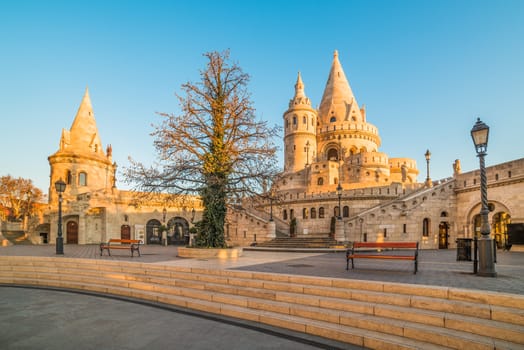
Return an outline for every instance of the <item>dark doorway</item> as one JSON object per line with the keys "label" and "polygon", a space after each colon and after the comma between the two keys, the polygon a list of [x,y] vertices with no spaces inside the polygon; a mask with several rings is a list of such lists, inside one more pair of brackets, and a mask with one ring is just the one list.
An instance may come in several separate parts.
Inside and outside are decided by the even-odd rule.
{"label": "dark doorway", "polygon": [[439,249],[448,249],[449,228],[449,224],[446,222],[441,222],[439,225]]}
{"label": "dark doorway", "polygon": [[169,220],[167,224],[167,243],[175,245],[184,245],[189,244],[189,224],[185,218],[179,217],[174,217]]}
{"label": "dark doorway", "polygon": [[73,221],[69,221],[66,226],[66,236],[67,244],[78,244],[78,226],[77,222]]}
{"label": "dark doorway", "polygon": [[129,225],[122,225],[121,228],[121,239],[131,239],[131,229]]}
{"label": "dark doorway", "polygon": [[161,225],[160,221],[156,220],[157,219],[152,219],[147,222],[146,226],[146,230],[147,244],[161,244],[161,234],[159,229]]}

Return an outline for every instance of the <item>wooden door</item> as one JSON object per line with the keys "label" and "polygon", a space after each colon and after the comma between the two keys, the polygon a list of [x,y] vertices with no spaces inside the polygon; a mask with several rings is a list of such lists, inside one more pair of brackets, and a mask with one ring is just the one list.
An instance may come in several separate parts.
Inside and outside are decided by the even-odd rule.
{"label": "wooden door", "polygon": [[131,232],[130,227],[129,225],[122,225],[121,228],[121,239],[131,239],[130,230]]}
{"label": "wooden door", "polygon": [[75,221],[71,221],[67,223],[66,234],[66,243],[69,244],[78,244],[78,225]]}

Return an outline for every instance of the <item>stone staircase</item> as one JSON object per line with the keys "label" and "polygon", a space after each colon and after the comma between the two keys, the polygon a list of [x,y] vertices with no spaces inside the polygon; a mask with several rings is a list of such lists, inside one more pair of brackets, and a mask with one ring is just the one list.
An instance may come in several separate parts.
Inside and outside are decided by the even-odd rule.
{"label": "stone staircase", "polygon": [[71,289],[122,296],[162,303],[274,326],[374,349],[524,349],[524,296],[492,292],[380,282],[239,271],[170,266],[165,265],[58,257],[0,257],[0,284],[28,285]]}
{"label": "stone staircase", "polygon": [[271,248],[276,248],[287,249],[292,248],[303,249],[326,248],[330,248],[337,247],[337,241],[332,238],[323,236],[311,236],[307,237],[278,237],[270,241],[259,243],[256,247]]}

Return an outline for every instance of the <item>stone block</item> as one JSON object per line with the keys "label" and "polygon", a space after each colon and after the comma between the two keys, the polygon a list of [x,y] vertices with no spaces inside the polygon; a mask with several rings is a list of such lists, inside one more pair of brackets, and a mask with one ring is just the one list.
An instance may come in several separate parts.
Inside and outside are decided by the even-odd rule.
{"label": "stone block", "polygon": [[247,304],[248,308],[253,309],[272,312],[282,314],[290,314],[290,306],[289,304],[274,302],[267,300],[261,300],[248,298]]}
{"label": "stone block", "polygon": [[496,321],[504,322],[522,326],[524,326],[524,311],[520,309],[515,309],[502,307],[492,306],[491,309],[491,318]]}
{"label": "stone block", "polygon": [[383,291],[389,293],[406,294],[404,295],[420,296],[440,298],[444,299],[447,298],[449,287],[438,287],[419,285],[407,284],[387,283],[383,283]]}
{"label": "stone block", "polygon": [[352,294],[351,290],[336,288],[331,288],[311,286],[304,286],[303,289],[304,294],[314,295],[318,296],[335,298],[346,299],[348,300],[351,299]]}
{"label": "stone block", "polygon": [[302,285],[298,285],[286,283],[272,282],[263,282],[262,288],[270,290],[278,291],[282,291],[296,293],[303,293],[304,288]]}
{"label": "stone block", "polygon": [[273,326],[282,328],[286,329],[290,329],[295,331],[305,333],[306,329],[306,320],[291,317],[287,317],[284,315],[277,315],[270,313],[261,313],[259,316],[259,322]]}
{"label": "stone block", "polygon": [[298,305],[291,305],[290,310],[291,315],[309,319],[331,323],[335,324],[339,324],[340,318],[339,312],[334,310],[328,310],[317,308]]}
{"label": "stone block", "polygon": [[332,326],[322,325],[314,323],[308,323],[306,326],[306,333],[309,334],[326,338],[330,339],[359,346],[365,346],[364,339],[357,331],[353,333],[341,327],[334,325]]}
{"label": "stone block", "polygon": [[428,311],[419,311],[409,308],[405,308],[392,306],[376,305],[374,311],[375,316],[393,319],[402,320],[409,320],[409,322],[413,322],[441,327],[444,327],[444,318],[445,314],[436,312]]}
{"label": "stone block", "polygon": [[374,313],[375,304],[372,304],[363,302],[344,300],[340,300],[328,298],[320,298],[319,301],[319,306],[322,308],[337,310],[343,311],[352,312],[363,314],[373,315]]}
{"label": "stone block", "polygon": [[292,304],[296,304],[312,306],[318,306],[320,305],[320,301],[319,297],[313,296],[301,295],[300,293],[299,295],[291,293],[278,292],[276,295],[276,300],[282,302],[284,302]]}

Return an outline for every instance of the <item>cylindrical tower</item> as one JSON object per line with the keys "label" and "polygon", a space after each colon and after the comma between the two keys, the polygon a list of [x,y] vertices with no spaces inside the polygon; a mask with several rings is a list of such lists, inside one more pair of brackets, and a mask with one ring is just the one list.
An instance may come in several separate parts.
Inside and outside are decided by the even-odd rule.
{"label": "cylindrical tower", "polygon": [[49,204],[57,204],[58,197],[54,185],[59,179],[63,180],[67,186],[63,195],[65,199],[83,193],[101,190],[111,190],[115,183],[116,164],[112,162],[112,150],[110,145],[104,153],[97,128],[91,103],[87,88],[70,130],[63,130],[60,141],[59,151],[48,157],[50,171]]}
{"label": "cylindrical tower", "polygon": [[316,110],[312,108],[310,99],[305,95],[304,88],[300,73],[298,73],[297,81],[295,85],[295,95],[290,101],[288,110],[283,114],[285,131],[284,142],[285,147],[284,152],[284,172],[287,173],[299,171],[316,160],[317,152],[316,130],[317,124],[317,114]]}

